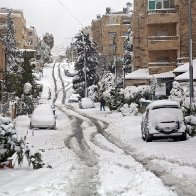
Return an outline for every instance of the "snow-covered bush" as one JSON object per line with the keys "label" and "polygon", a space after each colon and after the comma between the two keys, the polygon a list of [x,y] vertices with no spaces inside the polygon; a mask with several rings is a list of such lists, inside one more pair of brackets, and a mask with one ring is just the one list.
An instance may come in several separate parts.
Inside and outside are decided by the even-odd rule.
{"label": "snow-covered bush", "polygon": [[120,108],[120,105],[121,107],[124,103],[124,96],[122,91],[120,90],[122,89],[111,89],[110,91],[108,90],[103,93],[103,96],[106,101],[106,105],[108,106],[111,111],[114,110],[116,110]]}
{"label": "snow-covered bush", "polygon": [[20,100],[18,100],[17,105],[17,115],[21,115],[32,114],[32,113],[34,109],[33,98],[31,94],[30,94],[32,89],[32,85],[29,83],[25,83],[23,91],[24,92],[23,95],[22,95]]}
{"label": "snow-covered bush", "polygon": [[92,99],[90,100],[94,100],[92,101],[96,102],[98,101],[98,86],[97,85],[93,85],[89,87],[88,86],[87,92],[88,90],[88,97]]}
{"label": "snow-covered bush", "polygon": [[169,99],[179,102],[181,106],[183,99],[182,101],[183,97],[184,91],[180,84],[181,83],[179,83],[176,81],[174,81],[172,85],[172,90],[171,88]]}
{"label": "snow-covered bush", "polygon": [[130,107],[127,103],[123,105],[124,106],[120,108],[120,110],[123,116],[137,115],[138,113],[138,105],[136,103],[132,103],[131,102]]}
{"label": "snow-covered bush", "polygon": [[44,168],[42,167],[46,164],[43,163],[41,153],[38,152],[32,153],[32,150],[30,150],[29,146],[26,146],[26,148],[25,153],[24,153],[28,161],[29,167],[32,165],[33,169],[37,169]]}
{"label": "snow-covered bush", "polygon": [[20,165],[21,165],[23,161],[24,156],[26,156],[27,159],[30,166],[32,163],[33,169],[38,169],[42,167],[43,167],[44,163],[42,162],[41,155],[39,152],[32,154],[29,148],[25,146],[25,139],[19,138],[15,131],[13,122],[12,122],[11,118],[7,117],[2,117],[4,116],[0,115],[0,162],[4,162],[8,160],[8,158],[10,158],[16,153],[19,166]]}
{"label": "snow-covered bush", "polygon": [[[188,84],[185,89],[184,92],[182,99],[182,104],[181,104],[184,115],[184,116],[188,116],[191,114],[189,113],[196,114],[196,102],[192,102],[191,107],[191,112],[190,109],[190,89],[189,84]],[[195,95],[195,91],[194,89],[194,93]]]}
{"label": "snow-covered bush", "polygon": [[3,117],[1,114],[0,117],[0,162],[4,162],[5,161],[9,158],[16,152],[19,158],[20,157],[22,156],[22,151],[24,142],[22,139],[18,139],[18,138],[14,129],[14,125],[10,118],[6,117]]}
{"label": "snow-covered bush", "polygon": [[130,104],[134,102],[135,103],[139,105],[139,101],[141,98],[148,99],[152,99],[151,88],[150,86],[145,85],[143,86],[137,86],[139,87],[134,86],[130,86],[126,87],[123,91],[124,97],[125,104],[126,103]]}
{"label": "snow-covered bush", "polygon": [[100,80],[98,84],[99,90],[99,94],[101,94],[102,96],[103,92],[108,91],[109,91],[113,88],[114,84],[114,74],[110,73],[111,72],[106,72],[102,77]]}

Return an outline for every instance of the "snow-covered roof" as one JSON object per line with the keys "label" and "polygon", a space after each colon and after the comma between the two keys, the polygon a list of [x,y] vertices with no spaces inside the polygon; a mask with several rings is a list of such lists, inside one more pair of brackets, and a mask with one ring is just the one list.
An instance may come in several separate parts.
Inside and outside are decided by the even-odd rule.
{"label": "snow-covered roof", "polygon": [[[158,74],[154,74],[153,76],[158,79],[159,78],[175,78],[175,74],[171,71],[167,72],[166,72]],[[150,77],[150,76],[149,75],[149,77]],[[152,77],[152,76],[151,75],[151,77]]]}
{"label": "snow-covered roof", "polygon": [[125,79],[146,79],[155,78],[159,79],[164,78],[174,78],[175,76],[175,75],[172,71],[168,72],[165,72],[163,73],[150,75],[147,68],[145,69],[139,69],[131,73],[128,73],[125,77]]}
{"label": "snow-covered roof", "polygon": [[[176,77],[175,78],[176,81],[188,81],[189,79],[189,71],[186,72]],[[193,80],[196,80],[196,69],[193,69]]]}
{"label": "snow-covered roof", "polygon": [[149,77],[148,69],[147,68],[145,69],[139,69],[133,72],[129,73],[125,75],[125,79],[148,79]]}
{"label": "snow-covered roof", "polygon": [[[183,73],[189,70],[189,62],[186,63],[180,66],[173,70],[174,73]],[[193,66],[196,67],[196,59],[194,59],[193,62]]]}

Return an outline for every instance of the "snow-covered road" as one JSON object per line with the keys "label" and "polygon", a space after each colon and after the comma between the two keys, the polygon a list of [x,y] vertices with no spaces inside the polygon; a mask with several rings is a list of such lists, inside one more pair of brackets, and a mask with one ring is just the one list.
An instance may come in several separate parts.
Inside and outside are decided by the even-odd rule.
{"label": "snow-covered road", "polygon": [[[34,149],[42,152],[44,161],[47,165],[51,165],[53,169],[47,168],[36,170],[30,170],[25,162],[21,169],[16,165],[14,169],[8,169],[0,171],[0,196],[8,195],[13,196],[33,195],[52,196],[60,195],[77,196],[90,196],[94,195],[107,196],[160,196],[181,195],[189,196],[196,195],[196,153],[194,149],[196,148],[196,138],[190,138],[186,141],[178,142],[159,141],[150,143],[146,143],[141,139],[140,128],[141,115],[137,116],[128,116],[124,117],[118,112],[110,112],[108,108],[103,112],[99,111],[99,104],[95,104],[95,108],[81,110],[77,104],[68,104],[67,100],[71,93],[71,78],[67,78],[64,74],[64,68],[68,65],[61,66],[52,64],[44,69],[44,76],[42,82],[48,90],[49,87],[53,98],[57,97],[54,102],[56,106],[57,130],[28,130],[29,118],[26,116],[21,116],[16,119],[16,126],[18,134],[27,136],[27,141]],[[48,97],[43,94],[42,99]],[[63,80],[65,86],[61,85]],[[63,102],[63,97],[67,97]]]}

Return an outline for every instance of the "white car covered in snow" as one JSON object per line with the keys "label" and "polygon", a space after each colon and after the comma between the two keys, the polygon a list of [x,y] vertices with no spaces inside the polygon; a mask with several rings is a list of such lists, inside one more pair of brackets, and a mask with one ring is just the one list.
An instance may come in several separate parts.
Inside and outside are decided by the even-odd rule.
{"label": "white car covered in snow", "polygon": [[69,97],[68,102],[69,103],[77,102],[81,99],[79,94],[73,94]]}
{"label": "white car covered in snow", "polygon": [[183,114],[179,104],[177,102],[168,100],[159,100],[151,103],[147,106],[146,111],[142,116],[141,129],[142,138],[147,142],[149,142],[153,140],[151,139],[162,138],[173,138],[174,140],[178,139],[182,140],[186,140],[187,139],[186,128],[184,121]]}
{"label": "white car covered in snow", "polygon": [[56,127],[56,121],[54,113],[54,111],[51,106],[50,104],[40,104],[42,105],[38,105],[34,110],[31,117],[30,124],[30,128],[42,128],[55,129]]}

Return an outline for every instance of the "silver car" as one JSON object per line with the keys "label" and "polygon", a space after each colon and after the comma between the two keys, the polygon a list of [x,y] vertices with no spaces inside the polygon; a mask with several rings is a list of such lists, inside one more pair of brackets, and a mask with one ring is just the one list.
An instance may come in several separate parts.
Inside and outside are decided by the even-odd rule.
{"label": "silver car", "polygon": [[186,128],[182,111],[179,104],[177,102],[168,100],[160,100],[152,102],[148,105],[145,112],[142,117],[141,127],[141,131],[142,137],[146,142],[150,142],[154,139],[163,138],[172,138],[175,140],[185,140],[187,139]]}

